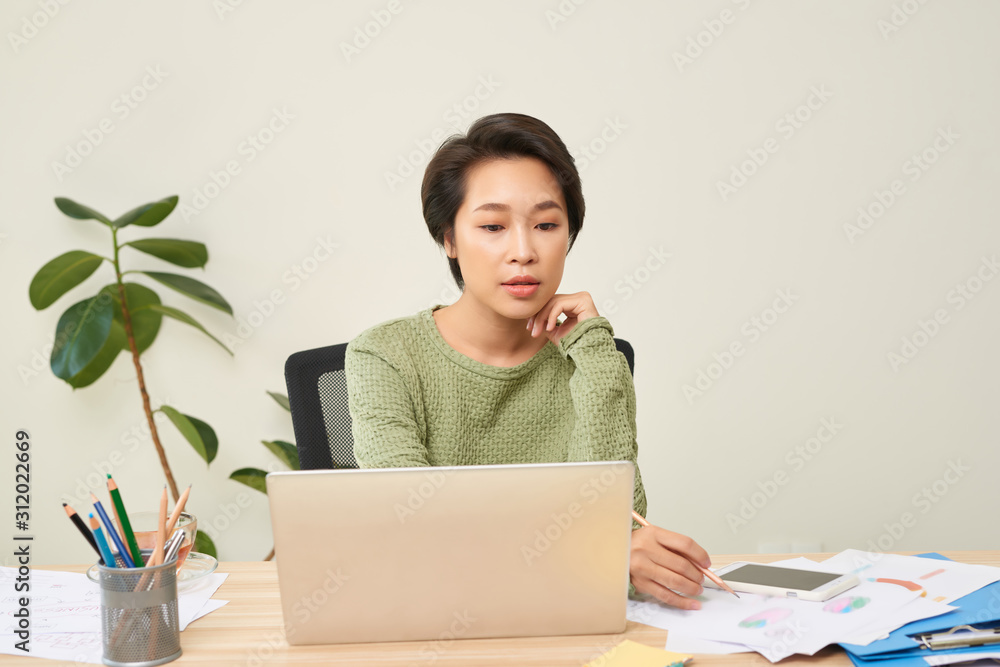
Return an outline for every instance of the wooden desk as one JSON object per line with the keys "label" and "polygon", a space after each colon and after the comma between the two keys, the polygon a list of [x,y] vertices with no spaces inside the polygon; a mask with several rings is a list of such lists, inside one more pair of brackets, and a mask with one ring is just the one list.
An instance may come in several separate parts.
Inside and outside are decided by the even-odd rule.
{"label": "wooden desk", "polygon": [[[227,605],[190,625],[181,635],[182,658],[170,664],[239,665],[254,667],[302,664],[426,667],[446,665],[518,666],[533,667],[579,666],[593,660],[625,638],[663,649],[668,631],[630,622],[623,634],[497,639],[458,639],[448,642],[437,641],[311,646],[289,646],[284,640],[282,615],[274,562],[221,563],[219,570],[230,575],[214,597],[231,601]],[[794,656],[780,662],[782,666],[811,665],[851,665],[840,647],[828,647],[815,656]],[[725,656],[698,655],[694,665],[771,665],[756,652]],[[1000,562],[1000,551],[967,552],[941,552],[956,561],[997,566]],[[713,556],[713,565],[723,565],[738,560],[765,562],[789,558],[791,554]],[[53,661],[3,655],[4,665],[63,664]],[[84,572],[87,566],[53,567],[37,568]],[[817,561],[833,554],[801,554]]]}

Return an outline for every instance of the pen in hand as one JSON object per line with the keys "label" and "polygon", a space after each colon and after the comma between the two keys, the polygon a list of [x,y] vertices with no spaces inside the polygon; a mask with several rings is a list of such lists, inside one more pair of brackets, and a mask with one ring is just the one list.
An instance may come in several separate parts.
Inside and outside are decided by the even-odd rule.
{"label": "pen in hand", "polygon": [[[710,578],[714,583],[724,590],[739,598],[739,595],[711,570],[701,566],[697,563],[690,561],[696,567],[706,576]],[[640,524],[645,527],[649,527],[651,525],[643,517],[633,510],[632,513],[633,518]]]}

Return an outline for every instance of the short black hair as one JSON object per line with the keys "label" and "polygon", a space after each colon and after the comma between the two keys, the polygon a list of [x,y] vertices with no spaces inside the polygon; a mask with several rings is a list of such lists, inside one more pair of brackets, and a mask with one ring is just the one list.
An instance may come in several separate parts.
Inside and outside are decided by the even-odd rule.
{"label": "short black hair", "polygon": [[[497,159],[535,158],[546,164],[560,185],[566,203],[569,229],[569,248],[571,248],[583,223],[585,207],[580,178],[574,159],[559,136],[545,123],[530,116],[514,113],[501,113],[482,117],[473,123],[466,135],[453,135],[444,141],[430,161],[425,171],[421,189],[423,214],[430,234],[439,245],[443,247],[446,236],[453,233],[456,215],[465,198],[468,173],[477,165]],[[449,258],[450,270],[458,286],[464,289],[464,282],[457,259]]]}

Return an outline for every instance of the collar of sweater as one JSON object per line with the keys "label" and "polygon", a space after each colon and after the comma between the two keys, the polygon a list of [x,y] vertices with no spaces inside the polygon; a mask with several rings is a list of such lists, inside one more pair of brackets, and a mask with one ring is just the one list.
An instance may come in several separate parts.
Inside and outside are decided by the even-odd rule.
{"label": "collar of sweater", "polygon": [[560,357],[559,351],[556,346],[549,342],[538,352],[525,362],[511,367],[503,367],[486,364],[465,355],[452,348],[445,340],[438,329],[432,314],[434,310],[444,307],[443,305],[436,305],[431,308],[421,311],[418,318],[422,326],[437,348],[450,360],[465,369],[478,374],[495,379],[510,380],[519,378],[529,373],[540,364],[551,357]]}

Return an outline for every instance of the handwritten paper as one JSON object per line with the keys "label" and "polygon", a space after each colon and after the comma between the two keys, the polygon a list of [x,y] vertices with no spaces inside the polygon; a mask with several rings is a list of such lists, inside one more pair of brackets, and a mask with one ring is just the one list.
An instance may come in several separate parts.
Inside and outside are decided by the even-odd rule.
{"label": "handwritten paper", "polygon": [[[31,573],[31,636],[29,656],[84,663],[102,664],[101,594],[99,585],[82,574],[34,569]],[[182,631],[193,621],[224,605],[226,601],[210,599],[227,577],[227,574],[214,573],[186,586],[178,595],[179,626]],[[27,654],[14,648],[17,626],[12,614],[17,605],[18,594],[14,592],[14,580],[17,575],[16,568],[0,567],[0,653],[23,656]]]}

